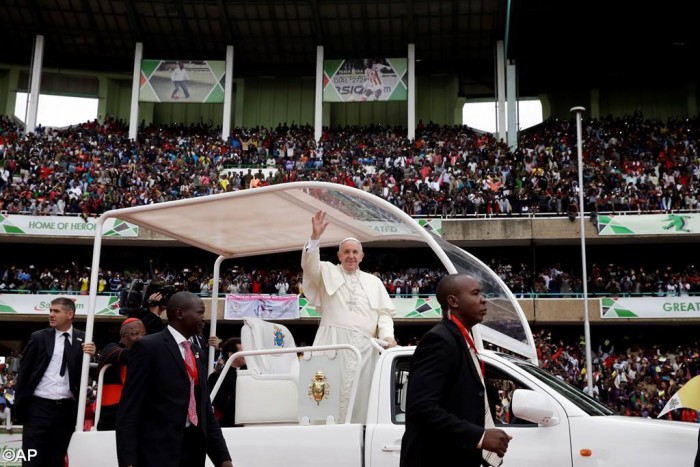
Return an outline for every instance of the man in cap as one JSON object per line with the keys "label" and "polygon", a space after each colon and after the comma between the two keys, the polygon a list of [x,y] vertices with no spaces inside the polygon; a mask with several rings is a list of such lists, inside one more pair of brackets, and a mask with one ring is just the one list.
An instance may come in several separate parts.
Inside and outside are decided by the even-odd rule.
{"label": "man in cap", "polygon": [[[339,265],[320,260],[319,246],[321,237],[329,223],[325,221],[325,212],[319,211],[312,218],[312,235],[302,251],[303,287],[305,296],[321,315],[321,321],[313,345],[348,344],[354,345],[361,353],[362,361],[357,393],[351,421],[358,423],[365,423],[369,392],[376,354],[369,339],[378,337],[388,342],[390,347],[395,346],[393,323],[394,306],[382,282],[377,276],[360,271],[359,266],[364,256],[361,243],[357,239],[347,238],[340,242],[337,254]],[[346,416],[353,376],[357,363],[354,355],[347,351],[340,351],[341,373],[345,379],[341,388],[339,422],[343,422]]]}
{"label": "man in cap", "polygon": [[129,359],[129,351],[136,341],[147,334],[142,321],[136,318],[129,318],[122,322],[120,330],[120,341],[116,343],[110,343],[104,348],[99,361],[100,372],[105,365],[111,365],[105,372],[101,403],[100,418],[97,425],[98,431],[114,430],[116,426],[116,416],[123,386],[126,376]]}

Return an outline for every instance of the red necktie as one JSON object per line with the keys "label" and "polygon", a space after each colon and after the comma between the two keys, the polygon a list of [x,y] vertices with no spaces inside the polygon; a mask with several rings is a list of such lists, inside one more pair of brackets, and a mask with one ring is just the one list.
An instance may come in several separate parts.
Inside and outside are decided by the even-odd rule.
{"label": "red necktie", "polygon": [[454,314],[450,314],[450,319],[456,324],[469,346],[476,356],[478,361],[480,362],[481,376],[485,378],[485,366],[483,361],[480,357],[476,348],[473,340],[471,336],[464,325],[458,320]]}
{"label": "red necktie", "polygon": [[198,426],[198,420],[196,408],[196,403],[194,390],[196,378],[198,378],[198,374],[195,359],[191,347],[191,341],[184,341],[180,344],[185,348],[185,363],[190,383],[190,397],[188,409],[188,417],[193,426]]}

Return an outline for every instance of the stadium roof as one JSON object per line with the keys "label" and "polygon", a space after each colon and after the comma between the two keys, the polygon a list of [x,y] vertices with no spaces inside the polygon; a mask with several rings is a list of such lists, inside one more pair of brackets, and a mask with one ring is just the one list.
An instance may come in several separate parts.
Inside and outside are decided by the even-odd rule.
{"label": "stadium roof", "polygon": [[515,59],[519,69],[518,82],[520,96],[533,95],[554,89],[591,88],[610,83],[628,85],[630,80],[654,83],[698,81],[693,66],[699,50],[698,2],[671,0],[661,2],[546,0],[259,0],[7,0],[0,2],[0,37],[3,47],[2,62],[30,64],[34,35],[45,35],[44,67],[129,72],[133,66],[134,43],[144,42],[144,58],[181,59],[224,59],[226,44],[235,45],[235,76],[314,76],[316,45],[324,44],[326,58],[406,57],[406,43],[416,43],[417,74],[456,73],[460,78],[460,93],[470,96],[492,96],[495,69],[493,60],[496,40],[507,40],[507,57]]}

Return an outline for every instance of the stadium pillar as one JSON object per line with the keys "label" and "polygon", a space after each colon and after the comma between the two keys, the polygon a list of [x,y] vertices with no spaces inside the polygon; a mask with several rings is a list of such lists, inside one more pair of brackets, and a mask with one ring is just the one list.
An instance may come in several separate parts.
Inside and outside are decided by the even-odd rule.
{"label": "stadium pillar", "polygon": [[409,141],[415,139],[416,119],[416,94],[415,71],[415,44],[408,44],[408,101],[407,105],[408,113],[407,127]]}
{"label": "stadium pillar", "polygon": [[222,140],[227,141],[230,135],[232,118],[232,108],[233,72],[234,46],[228,45],[226,49],[226,56],[224,92],[224,99],[222,129]]}
{"label": "stadium pillar", "polygon": [[573,107],[570,111],[575,113],[576,118],[577,136],[578,169],[579,209],[582,263],[582,279],[583,293],[584,315],[584,331],[586,362],[586,370],[588,395],[592,397],[592,355],[590,337],[590,328],[588,304],[587,281],[587,266],[585,240],[584,205],[583,180],[582,141],[582,114],[585,109],[584,107]]}
{"label": "stadium pillar", "polygon": [[505,64],[504,42],[498,40],[496,48],[496,62],[497,82],[496,89],[497,93],[496,100],[498,104],[497,107],[497,125],[498,139],[506,142],[506,117]]}
{"label": "stadium pillar", "polygon": [[30,79],[30,91],[28,97],[28,109],[25,122],[25,133],[33,133],[36,128],[37,124],[38,109],[41,81],[44,47],[44,37],[41,35],[36,35],[35,42]]}
{"label": "stadium pillar", "polygon": [[315,97],[314,110],[314,140],[318,143],[322,136],[323,118],[323,70],[324,50],[324,46],[320,45],[317,46],[316,69]]}
{"label": "stadium pillar", "polygon": [[515,149],[517,145],[518,126],[517,115],[517,103],[516,80],[516,65],[510,61],[506,61],[506,82],[507,104],[507,143],[509,148]]}
{"label": "stadium pillar", "polygon": [[130,108],[129,131],[129,137],[132,141],[136,140],[139,122],[138,120],[139,116],[139,100],[140,78],[140,70],[143,53],[143,45],[140,41],[135,44],[134,65],[132,83],[131,104]]}

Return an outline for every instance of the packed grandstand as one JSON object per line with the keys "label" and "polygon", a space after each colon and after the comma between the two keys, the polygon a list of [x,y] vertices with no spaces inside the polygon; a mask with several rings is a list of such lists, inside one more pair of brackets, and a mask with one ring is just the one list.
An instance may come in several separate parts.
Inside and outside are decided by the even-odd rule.
{"label": "packed grandstand", "polygon": [[[570,121],[550,120],[521,133],[518,147],[511,151],[491,135],[464,128],[420,124],[415,141],[410,141],[402,128],[326,128],[318,145],[313,142],[312,127],[281,124],[274,128],[235,129],[228,141],[220,141],[220,129],[204,126],[147,126],[140,128],[138,141],[128,140],[125,123],[110,119],[59,129],[46,128],[27,135],[10,118],[4,117],[0,134],[2,166],[0,209],[9,214],[95,217],[106,210],[303,180],[319,180],[345,184],[379,195],[415,217],[566,216],[578,197],[573,127]],[[639,114],[628,117],[585,121],[584,170],[585,211],[596,213],[642,213],[695,212],[699,211],[700,165],[697,150],[697,119],[661,121],[646,120]],[[625,342],[616,345],[600,342],[594,361],[594,395],[619,413],[656,417],[676,389],[699,371],[697,343],[668,348]],[[587,291],[593,296],[686,296],[700,293],[700,273],[692,256],[670,266],[652,257],[627,264],[590,264]],[[20,259],[6,255],[0,268],[1,293],[88,293],[89,264],[41,256]],[[529,261],[512,261],[495,254],[484,259],[518,297],[580,297],[583,291],[580,270],[558,260],[536,266]],[[160,282],[209,297],[213,282],[210,266],[171,263],[152,260],[101,271],[98,293],[117,295],[135,280]],[[228,266],[222,271],[220,289],[224,293],[303,294],[300,268],[286,257],[276,267]],[[586,383],[582,342],[552,341],[551,332],[536,335],[542,367],[583,389]],[[443,272],[411,264],[387,270],[387,262],[372,269],[393,296],[430,296]],[[17,353],[8,358],[2,375],[6,400],[12,401],[13,381],[19,364]],[[697,422],[695,411],[673,411],[669,416]]]}

